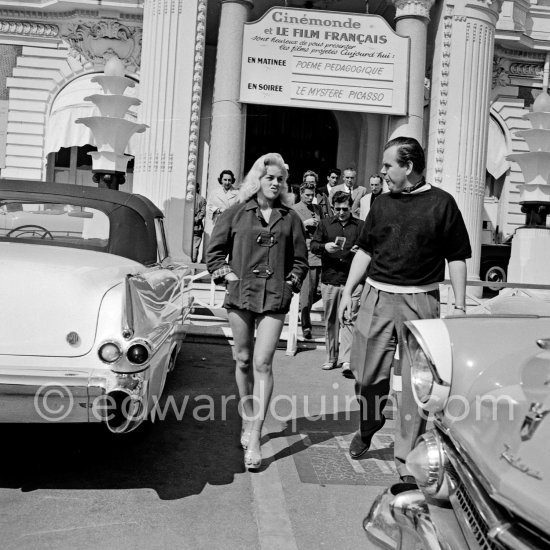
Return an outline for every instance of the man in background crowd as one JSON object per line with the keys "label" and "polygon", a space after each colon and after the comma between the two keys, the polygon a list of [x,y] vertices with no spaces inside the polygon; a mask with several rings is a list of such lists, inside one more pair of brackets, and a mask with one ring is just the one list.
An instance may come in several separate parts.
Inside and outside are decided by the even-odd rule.
{"label": "man in background crowd", "polygon": [[300,293],[300,314],[303,338],[308,339],[312,339],[312,326],[310,316],[311,307],[316,300],[316,296],[321,268],[321,258],[311,252],[310,246],[312,237],[322,217],[322,212],[318,205],[313,204],[316,187],[311,174],[317,175],[313,172],[309,171],[304,174],[303,182],[300,188],[300,201],[292,207],[297,213],[301,219],[306,235],[306,242],[308,250],[308,255],[309,273],[303,281]]}
{"label": "man in background crowd", "polygon": [[199,250],[204,231],[204,219],[206,215],[206,201],[202,195],[200,195],[200,189],[197,183],[196,189],[194,211],[193,247],[192,254],[192,261],[193,263],[197,262]]}
{"label": "man in background crowd", "polygon": [[338,184],[341,174],[341,170],[337,168],[333,168],[329,170],[327,177],[327,184],[317,190],[317,203],[321,208],[325,217],[333,216],[333,213],[331,203],[331,197]]}
{"label": "man in background crowd", "polygon": [[365,220],[370,209],[373,203],[384,191],[383,185],[383,181],[382,177],[378,174],[374,174],[369,177],[369,182],[371,193],[364,196],[360,199],[360,219]]}
{"label": "man in background crowd", "polygon": [[[350,194],[343,191],[336,191],[332,199],[335,215],[321,220],[311,242],[311,248],[312,252],[321,256],[322,267],[321,272],[321,290],[324,309],[326,351],[327,355],[325,363],[320,367],[324,370],[329,370],[341,366],[343,374],[348,377],[352,376],[350,368],[350,356],[352,340],[353,314],[346,324],[340,323],[338,317],[338,309],[342,292],[346,281],[351,263],[356,249],[356,241],[364,223],[351,215],[352,198]],[[354,292],[354,304],[351,308],[357,311],[361,289],[359,285]]]}
{"label": "man in background crowd", "polygon": [[338,191],[342,191],[350,195],[352,202],[352,208],[351,212],[354,217],[359,217],[360,211],[360,200],[367,192],[366,188],[362,186],[358,186],[356,182],[356,170],[352,168],[346,168],[343,173],[343,183],[334,188],[334,194]]}

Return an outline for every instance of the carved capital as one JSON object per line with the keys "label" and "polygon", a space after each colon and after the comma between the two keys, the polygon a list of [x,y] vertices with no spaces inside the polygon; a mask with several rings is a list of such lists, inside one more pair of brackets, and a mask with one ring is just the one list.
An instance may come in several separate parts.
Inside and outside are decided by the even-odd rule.
{"label": "carved capital", "polygon": [[485,12],[486,14],[490,16],[491,21],[495,26],[498,19],[504,0],[470,0],[467,4],[468,7]]}
{"label": "carved capital", "polygon": [[126,71],[130,73],[138,72],[140,64],[142,37],[142,30],[141,25],[127,25],[113,19],[78,19],[80,20],[65,23],[61,25],[60,36],[70,47],[70,52],[72,56],[97,65],[102,65],[111,57],[115,55],[124,63]]}
{"label": "carved capital", "polygon": [[404,17],[413,17],[425,19],[426,21],[430,20],[429,14],[431,8],[435,2],[435,0],[392,0],[392,1],[396,8],[396,14],[395,19],[397,20]]}
{"label": "carved capital", "polygon": [[232,3],[238,3],[243,5],[248,8],[252,9],[254,6],[254,0],[221,0],[221,4]]}

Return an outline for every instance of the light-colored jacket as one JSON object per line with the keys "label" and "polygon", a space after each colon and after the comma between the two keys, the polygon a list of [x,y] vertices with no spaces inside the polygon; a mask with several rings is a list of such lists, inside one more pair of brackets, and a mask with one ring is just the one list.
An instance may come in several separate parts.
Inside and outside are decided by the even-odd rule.
{"label": "light-colored jacket", "polygon": [[215,188],[208,194],[207,201],[207,210],[214,224],[215,223],[220,214],[231,206],[237,203],[238,199],[238,191],[232,188],[227,191],[226,192],[221,184],[219,187]]}

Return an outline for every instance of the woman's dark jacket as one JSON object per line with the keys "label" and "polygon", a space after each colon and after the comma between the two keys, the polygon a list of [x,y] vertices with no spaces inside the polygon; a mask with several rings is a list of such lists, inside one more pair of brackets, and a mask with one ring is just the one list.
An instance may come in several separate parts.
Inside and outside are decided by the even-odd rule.
{"label": "woman's dark jacket", "polygon": [[257,313],[272,312],[288,312],[293,291],[297,293],[308,270],[306,242],[302,223],[298,215],[291,209],[281,204],[273,207],[268,224],[264,219],[254,196],[244,203],[238,203],[228,209],[218,218],[212,234],[207,254],[207,268],[217,283],[221,282],[226,274],[232,270],[240,279],[228,282],[224,307],[231,309],[246,309]]}

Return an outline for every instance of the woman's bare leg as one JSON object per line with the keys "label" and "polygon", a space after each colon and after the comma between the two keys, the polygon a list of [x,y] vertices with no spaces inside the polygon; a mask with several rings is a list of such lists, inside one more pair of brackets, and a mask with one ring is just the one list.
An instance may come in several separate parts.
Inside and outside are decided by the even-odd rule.
{"label": "woman's bare leg", "polygon": [[248,449],[259,454],[261,431],[269,405],[273,388],[273,381],[272,364],[274,355],[284,323],[285,314],[266,314],[258,317],[256,336],[253,358],[254,374],[254,386],[253,390],[254,402],[254,419],[251,428],[251,435]]}
{"label": "woman's bare leg", "polygon": [[228,317],[234,340],[234,353],[236,364],[235,376],[240,398],[242,409],[241,413],[244,420],[249,419],[249,421],[253,419],[254,413],[252,399],[254,380],[254,375],[252,365],[252,360],[254,344],[255,314],[246,310],[228,310]]}

